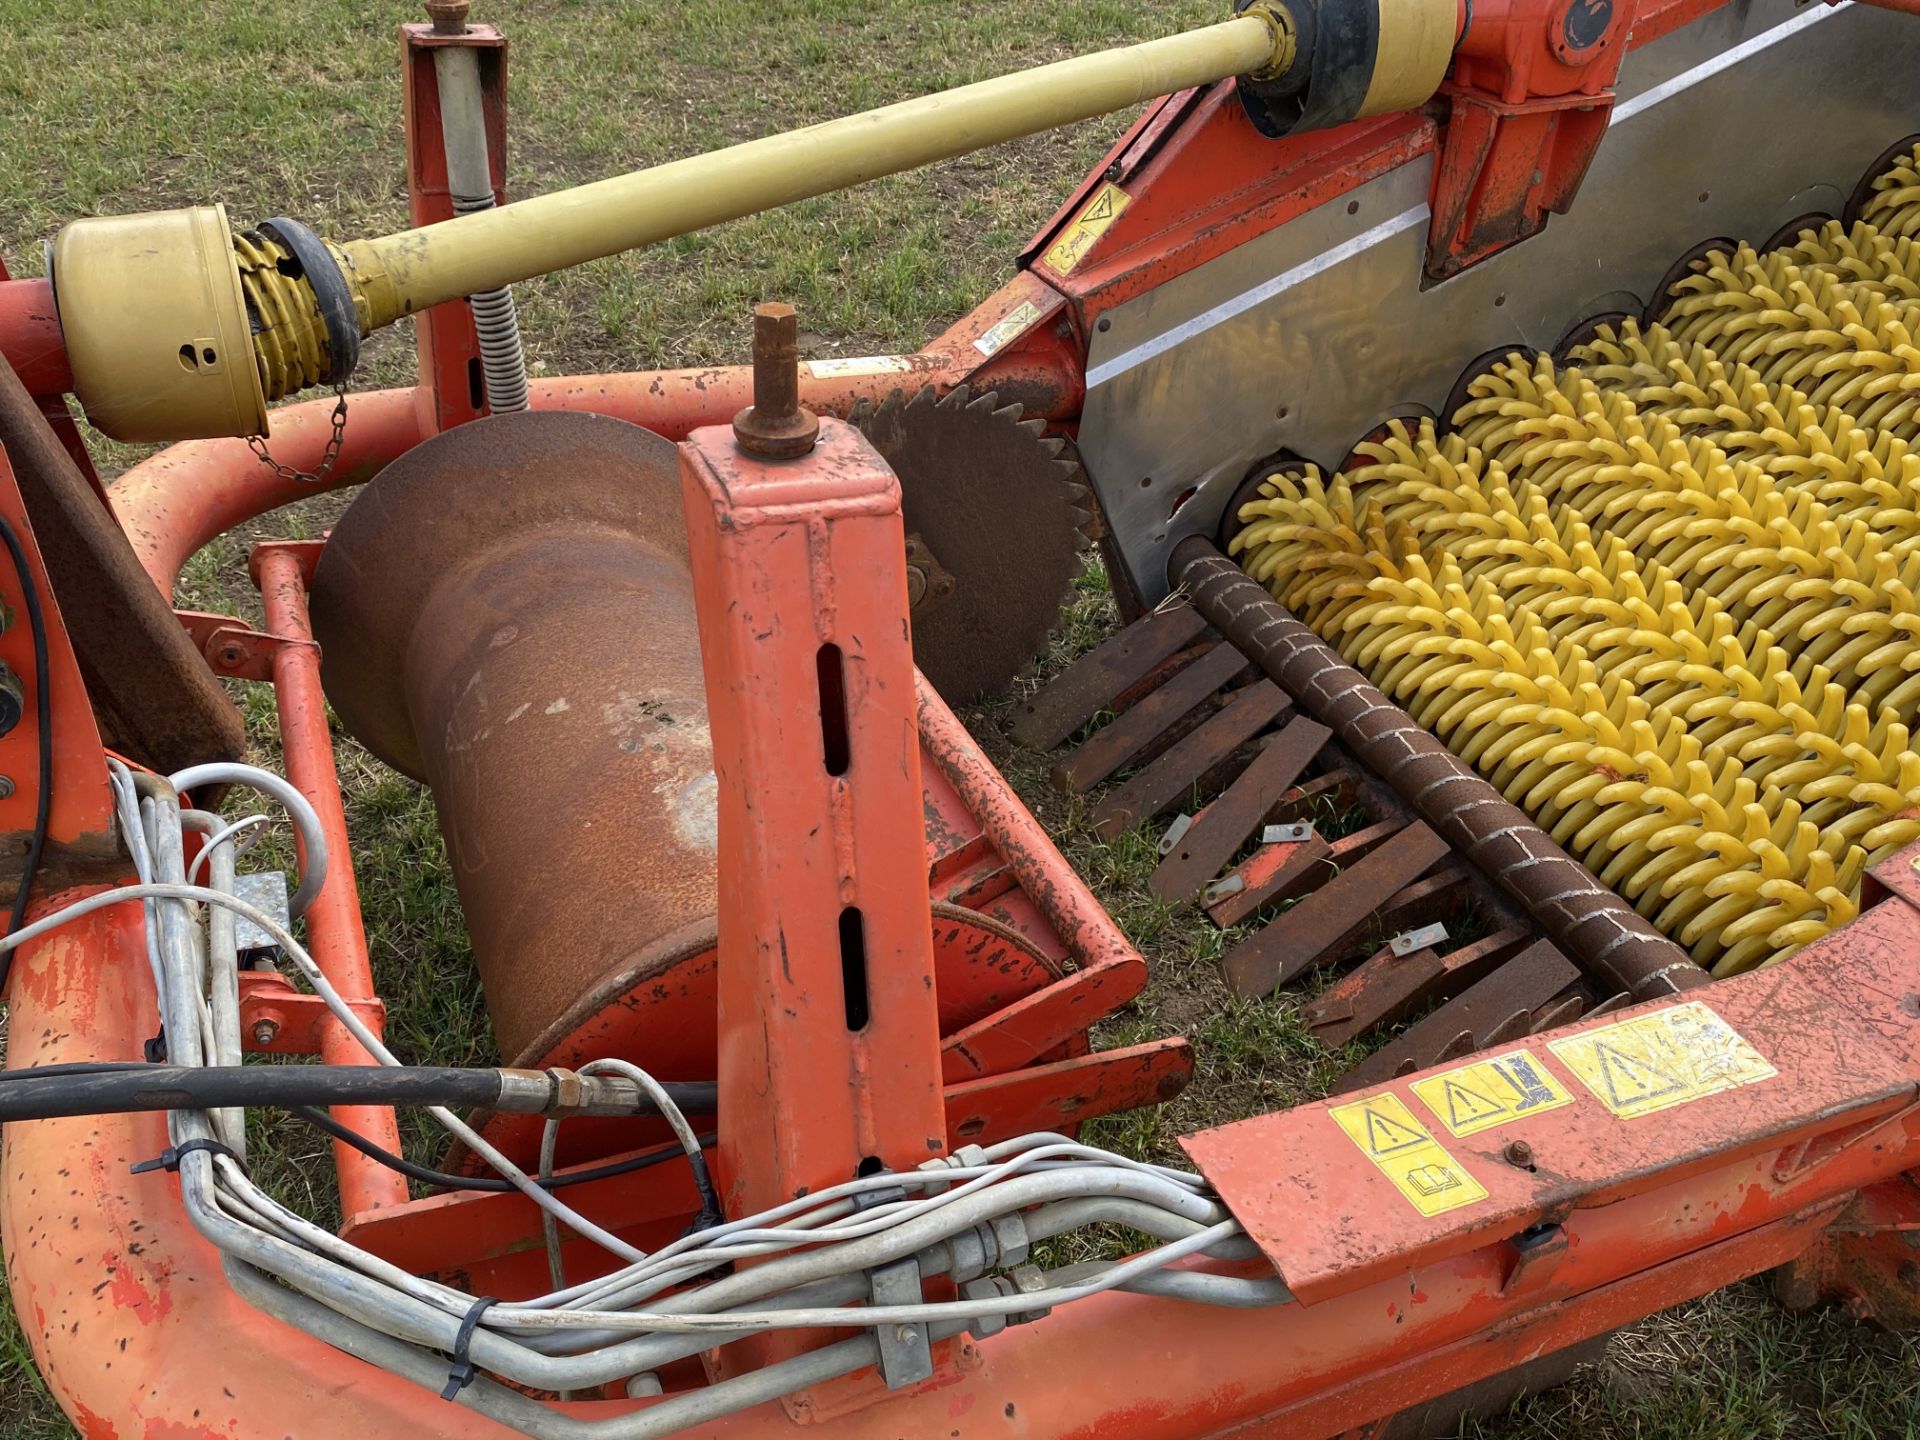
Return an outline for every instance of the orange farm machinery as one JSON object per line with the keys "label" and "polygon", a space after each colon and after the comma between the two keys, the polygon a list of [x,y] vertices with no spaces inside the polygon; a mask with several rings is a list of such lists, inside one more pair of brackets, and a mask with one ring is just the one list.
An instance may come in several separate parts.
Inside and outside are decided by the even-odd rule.
{"label": "orange farm machinery", "polygon": [[[1920,1322],[1920,535],[1920,85],[1910,0],[1245,0],[1221,23],[508,204],[505,37],[447,0],[401,34],[411,228],[341,241],[289,216],[237,228],[220,205],[72,222],[51,241],[44,278],[0,279],[0,869],[12,898],[0,959],[8,1015],[0,1217],[11,1296],[56,1397],[88,1437],[754,1437],[1385,1436],[1549,1380],[1591,1339],[1764,1270],[1790,1305],[1837,1303],[1890,1328]],[[756,309],[751,367],[530,379],[513,283],[1044,129],[1144,104],[1140,117],[1022,253],[1006,285],[918,354],[803,361],[791,307]],[[1329,1046],[1382,1034],[1330,1098],[1183,1137],[1186,1166],[1130,1159],[1076,1139],[1083,1121],[1167,1101],[1193,1076],[1183,1040],[1095,1049],[1091,1030],[1141,993],[1150,968],[953,714],[1029,665],[1096,542],[1128,626],[1015,706],[1015,727],[1108,834],[1149,824],[1161,838],[1153,894],[1235,929],[1224,978],[1252,998],[1362,953],[1302,1014]],[[362,924],[328,711],[372,754],[431,787],[503,1066],[419,1067],[390,1049]],[[265,627],[170,606],[181,565],[213,537],[320,489],[363,486],[328,537],[253,549]],[[332,1136],[343,1225],[325,1229],[252,1178],[248,1108],[288,1109]],[[243,873],[226,794],[261,795],[298,833],[296,874]],[[251,766],[223,678],[272,684],[286,775]],[[416,327],[417,384],[352,389],[362,339],[405,318]],[[67,399],[112,438],[176,442],[102,487]],[[426,1109],[449,1137],[431,1166],[402,1156],[400,1111]],[[1142,1247],[1110,1260],[1060,1242],[1104,1226]]]}

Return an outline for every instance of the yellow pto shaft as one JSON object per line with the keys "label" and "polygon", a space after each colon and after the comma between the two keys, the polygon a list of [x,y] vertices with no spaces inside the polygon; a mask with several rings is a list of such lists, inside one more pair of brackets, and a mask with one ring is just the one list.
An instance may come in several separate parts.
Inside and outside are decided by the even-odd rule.
{"label": "yellow pto shaft", "polygon": [[1256,0],[1238,18],[1184,34],[1063,61],[416,229],[342,244],[323,240],[293,220],[275,219],[233,236],[221,206],[76,221],[55,238],[52,269],[76,392],[97,428],[122,441],[265,433],[267,404],[316,383],[345,384],[364,334],[435,305],[685,234],[734,219],[1237,75],[1273,80],[1294,64],[1296,28],[1281,0]]}
{"label": "yellow pto shaft", "polygon": [[538,197],[433,226],[345,244],[340,248],[368,305],[368,329],[448,300],[656,243],[734,219],[1138,104],[1145,100],[1241,74],[1285,68],[1291,56],[1291,34],[1272,13],[1258,7],[1235,19],[1172,37],[1066,60]]}

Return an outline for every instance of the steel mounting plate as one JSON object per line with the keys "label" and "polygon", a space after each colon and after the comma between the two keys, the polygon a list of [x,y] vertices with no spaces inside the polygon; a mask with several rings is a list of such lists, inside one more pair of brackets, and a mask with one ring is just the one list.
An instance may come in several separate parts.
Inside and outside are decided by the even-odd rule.
{"label": "steel mounting plate", "polygon": [[1889,144],[1920,128],[1920,87],[1912,17],[1861,5],[1759,0],[1727,5],[1629,55],[1610,128],[1572,209],[1528,240],[1431,289],[1421,289],[1432,158],[1408,164],[1110,312],[1111,327],[1093,336],[1079,448],[1134,584],[1148,605],[1163,597],[1171,548],[1188,534],[1215,532],[1230,497],[1257,461],[1286,449],[1331,469],[1384,417],[1438,413],[1461,370],[1482,354],[1508,345],[1552,349],[1577,322],[1602,311],[1642,308],[1675,259],[1702,240],[1723,235],[1761,242],[1787,221],[1815,210],[1838,214],[1859,176]]}

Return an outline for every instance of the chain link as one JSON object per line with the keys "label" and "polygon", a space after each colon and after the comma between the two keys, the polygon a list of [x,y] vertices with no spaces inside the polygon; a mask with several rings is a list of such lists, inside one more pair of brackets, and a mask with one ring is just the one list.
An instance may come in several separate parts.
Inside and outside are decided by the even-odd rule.
{"label": "chain link", "polygon": [[331,419],[332,430],[319,464],[314,471],[303,471],[277,461],[270,455],[265,438],[258,436],[248,438],[249,449],[284,482],[319,484],[324,483],[336,464],[343,444],[348,410],[346,385],[342,383],[335,386],[336,402]]}

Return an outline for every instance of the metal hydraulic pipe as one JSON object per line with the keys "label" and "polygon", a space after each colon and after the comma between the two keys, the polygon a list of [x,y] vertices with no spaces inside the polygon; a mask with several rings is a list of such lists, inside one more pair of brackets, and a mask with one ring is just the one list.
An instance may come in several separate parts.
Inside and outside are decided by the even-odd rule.
{"label": "metal hydraulic pipe", "polygon": [[1259,6],[1232,20],[1171,37],[1062,61],[534,198],[439,224],[340,245],[350,281],[360,293],[362,328],[370,330],[447,300],[486,291],[958,155],[1132,106],[1156,97],[1243,74],[1284,70],[1292,55],[1291,35],[1274,16]]}
{"label": "metal hydraulic pipe", "polygon": [[1205,537],[1193,536],[1175,547],[1168,577],[1223,636],[1396,790],[1437,832],[1525,908],[1551,940],[1590,973],[1641,1000],[1679,993],[1709,982],[1706,973],[1616,894],[1606,888],[1523,813],[1328,647]]}

